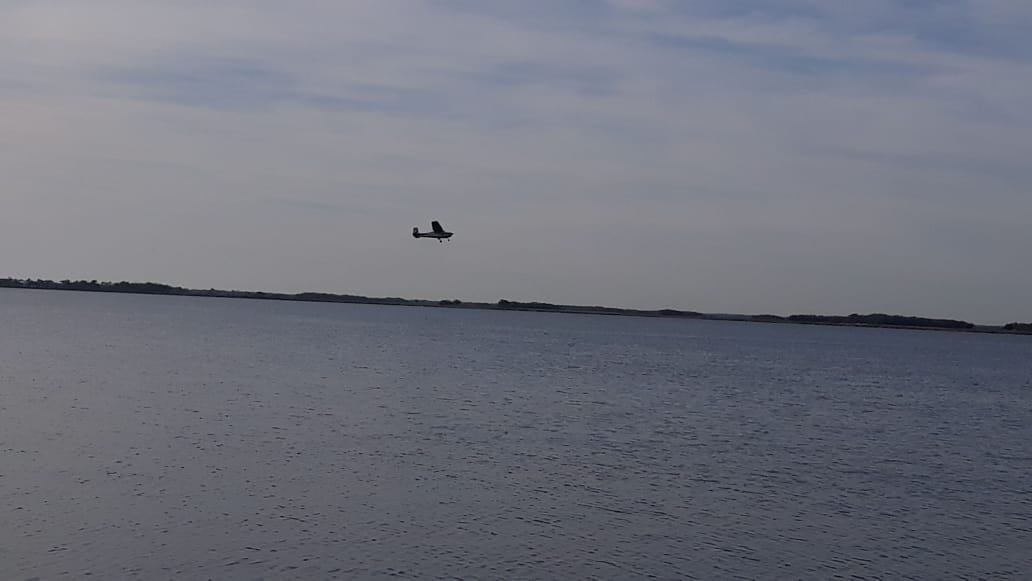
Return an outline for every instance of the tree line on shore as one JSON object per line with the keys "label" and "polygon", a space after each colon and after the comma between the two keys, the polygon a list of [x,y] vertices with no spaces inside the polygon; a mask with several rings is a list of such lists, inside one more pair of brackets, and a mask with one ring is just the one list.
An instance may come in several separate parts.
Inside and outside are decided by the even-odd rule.
{"label": "tree line on shore", "polygon": [[672,309],[644,310],[597,306],[585,306],[503,300],[493,303],[466,302],[455,299],[434,301],[393,297],[368,297],[356,295],[310,292],[292,294],[250,291],[207,289],[192,289],[152,282],[110,282],[94,280],[61,280],[0,278],[0,288],[13,288],[197,296],[375,304],[424,306],[552,312],[713,319],[724,319],[761,322],[854,326],[894,327],[966,331],[975,330],[991,332],[1032,333],[1032,323],[1014,322],[998,327],[978,326],[966,321],[873,313],[869,314],[833,315],[798,314],[789,316],[771,315],[715,315]]}
{"label": "tree line on shore", "polygon": [[789,321],[804,323],[886,326],[956,329],[972,329],[976,326],[969,322],[950,319],[936,319],[910,316],[892,315],[877,313],[863,315],[855,313],[847,316],[823,315],[792,315],[788,317]]}

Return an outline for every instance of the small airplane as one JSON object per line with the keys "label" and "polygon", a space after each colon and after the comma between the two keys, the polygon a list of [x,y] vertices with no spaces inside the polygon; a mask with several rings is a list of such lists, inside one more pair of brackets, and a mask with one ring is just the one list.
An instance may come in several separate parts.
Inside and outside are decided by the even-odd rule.
{"label": "small airplane", "polygon": [[439,222],[435,220],[431,222],[431,231],[427,232],[419,232],[418,227],[413,227],[412,234],[414,238],[420,238],[424,237],[431,238],[436,238],[439,242],[443,242],[446,239],[450,239],[454,233],[445,231]]}

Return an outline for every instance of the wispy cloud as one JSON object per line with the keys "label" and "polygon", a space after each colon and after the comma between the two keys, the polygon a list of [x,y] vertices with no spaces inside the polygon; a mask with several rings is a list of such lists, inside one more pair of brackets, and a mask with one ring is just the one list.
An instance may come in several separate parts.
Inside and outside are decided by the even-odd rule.
{"label": "wispy cloud", "polygon": [[107,95],[170,103],[184,106],[236,110],[271,110],[291,107],[334,111],[418,115],[449,114],[449,105],[431,90],[357,82],[339,82],[331,87],[306,86],[305,79],[282,68],[255,61],[216,59],[184,58],[171,61],[155,61],[142,65],[101,70],[96,79],[105,85]]}

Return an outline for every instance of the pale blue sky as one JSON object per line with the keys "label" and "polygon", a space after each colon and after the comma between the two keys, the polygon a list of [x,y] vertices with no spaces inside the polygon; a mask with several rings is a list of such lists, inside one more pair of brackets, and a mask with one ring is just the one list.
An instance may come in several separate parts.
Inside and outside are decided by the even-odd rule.
{"label": "pale blue sky", "polygon": [[[881,311],[997,323],[1032,319],[1032,276],[1027,257],[1032,244],[1032,2],[1012,0],[771,0],[727,1],[620,0],[257,1],[24,0],[0,3],[0,167],[4,180],[0,233],[0,276],[153,280],[188,286],[485,300],[507,299],[757,313]],[[449,246],[408,237],[413,224],[425,228],[433,218],[457,232]]]}

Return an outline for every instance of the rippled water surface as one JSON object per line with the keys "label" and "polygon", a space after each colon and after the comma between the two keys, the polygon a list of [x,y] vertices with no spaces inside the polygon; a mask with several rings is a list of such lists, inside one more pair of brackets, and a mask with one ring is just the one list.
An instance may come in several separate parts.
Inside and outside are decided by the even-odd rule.
{"label": "rippled water surface", "polygon": [[1028,578],[1032,571],[1032,337],[440,309],[9,290],[0,292],[0,578],[283,579],[301,578],[630,579]]}

